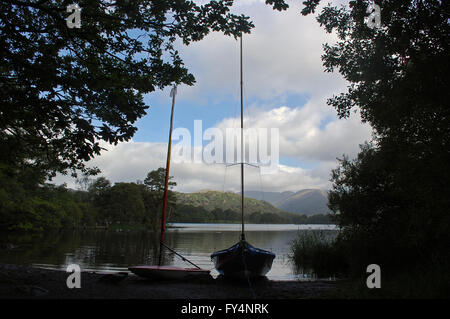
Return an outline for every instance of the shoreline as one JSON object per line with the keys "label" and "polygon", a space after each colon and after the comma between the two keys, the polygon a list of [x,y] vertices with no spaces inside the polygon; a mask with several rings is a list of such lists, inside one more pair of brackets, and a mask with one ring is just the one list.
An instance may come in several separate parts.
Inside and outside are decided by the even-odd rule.
{"label": "shoreline", "polygon": [[20,265],[0,264],[0,299],[7,299],[231,299],[321,299],[331,294],[335,295],[341,281],[277,281],[266,279],[252,280],[250,288],[247,282],[208,278],[191,281],[160,281],[144,279],[130,273],[122,279],[110,274],[91,272],[81,272],[81,288],[69,289],[66,284],[67,277],[71,274],[61,270],[53,270]]}

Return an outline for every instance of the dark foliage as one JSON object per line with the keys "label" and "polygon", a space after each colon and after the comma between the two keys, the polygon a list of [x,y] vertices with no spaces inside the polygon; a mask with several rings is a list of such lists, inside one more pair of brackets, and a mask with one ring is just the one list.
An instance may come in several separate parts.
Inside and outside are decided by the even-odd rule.
{"label": "dark foliage", "polygon": [[[88,180],[88,190],[75,190],[67,189],[65,185],[57,186],[48,183],[37,187],[27,188],[26,179],[16,179],[12,176],[8,176],[8,169],[0,169],[0,230],[39,231],[64,228],[119,225],[137,226],[141,228],[152,229],[159,227],[161,215],[162,192],[156,191],[144,184],[132,183],[117,183],[113,185],[104,177],[100,177],[94,180]],[[175,206],[175,197],[169,189],[168,203],[169,211]],[[150,175],[162,169],[158,169],[149,173]],[[171,182],[171,186],[177,183]]]}
{"label": "dark foliage", "polygon": [[381,8],[381,28],[372,30],[365,22],[366,12],[369,1],[358,0],[341,7],[326,6],[316,19],[329,32],[336,32],[338,39],[337,43],[324,45],[323,62],[327,72],[339,71],[349,82],[348,92],[335,96],[328,101],[342,118],[350,116],[352,110],[359,111],[363,120],[369,122],[374,130],[373,141],[361,146],[361,151],[356,159],[351,160],[345,156],[340,160],[340,165],[332,173],[333,188],[329,195],[329,206],[334,212],[334,219],[342,228],[336,243],[347,260],[350,274],[356,276],[365,276],[366,265],[374,263],[381,265],[385,277],[390,279],[401,278],[402,286],[395,293],[405,295],[412,284],[405,285],[405,277],[417,283],[413,289],[415,296],[420,296],[422,291],[431,291],[433,296],[449,288],[442,282],[436,285],[435,276],[427,280],[416,281],[411,274],[427,274],[448,269],[450,234],[450,198],[448,188],[450,181],[450,160],[449,73],[450,69],[449,42],[450,27],[449,18],[449,3],[445,1],[376,1]]}
{"label": "dark foliage", "polygon": [[253,26],[248,17],[230,14],[231,1],[212,1],[200,6],[191,1],[78,1],[81,8],[81,28],[68,28],[66,6],[73,2],[67,1],[11,1],[0,2],[0,162],[9,165],[15,165],[22,169],[26,166],[52,176],[57,172],[69,172],[76,174],[77,169],[87,171],[84,162],[101,153],[100,141],[116,144],[130,139],[136,131],[135,122],[145,114],[149,106],[144,104],[143,95],[156,89],[181,83],[192,85],[195,81],[193,75],[188,72],[173,44],[176,39],[181,39],[185,45],[203,39],[210,31],[218,31],[237,37],[243,32],[248,32]]}

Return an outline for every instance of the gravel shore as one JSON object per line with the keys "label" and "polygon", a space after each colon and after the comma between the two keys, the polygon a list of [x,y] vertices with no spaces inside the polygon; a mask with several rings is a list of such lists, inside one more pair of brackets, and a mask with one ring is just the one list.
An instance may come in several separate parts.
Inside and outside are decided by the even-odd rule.
{"label": "gravel shore", "polygon": [[153,281],[140,278],[130,273],[122,279],[115,276],[98,273],[86,272],[81,272],[81,288],[69,289],[65,283],[70,274],[64,271],[52,270],[15,265],[0,264],[0,299],[7,299],[230,299],[247,299],[251,298],[266,299],[313,299],[322,298],[327,295],[335,293],[339,286],[339,282],[333,281],[274,281],[265,279],[251,282],[251,286],[246,282],[227,281],[220,279],[208,278],[194,281]]}

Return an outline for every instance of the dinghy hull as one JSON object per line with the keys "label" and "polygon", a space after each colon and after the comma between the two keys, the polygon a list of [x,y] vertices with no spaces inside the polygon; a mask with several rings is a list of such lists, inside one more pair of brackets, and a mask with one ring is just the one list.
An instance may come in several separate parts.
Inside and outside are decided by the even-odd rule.
{"label": "dinghy hull", "polygon": [[215,265],[215,267],[220,274],[227,277],[263,277],[270,271],[275,255],[271,252],[253,247],[245,241],[241,241],[230,248],[212,253],[211,258]]}

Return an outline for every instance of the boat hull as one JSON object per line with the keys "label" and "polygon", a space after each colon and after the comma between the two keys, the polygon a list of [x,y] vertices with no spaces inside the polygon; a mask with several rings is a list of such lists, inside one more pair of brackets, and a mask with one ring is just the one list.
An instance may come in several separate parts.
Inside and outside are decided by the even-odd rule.
{"label": "boat hull", "polygon": [[215,265],[215,267],[220,274],[227,277],[263,277],[270,271],[275,255],[271,252],[253,247],[245,241],[241,241],[230,248],[216,252],[211,255],[211,258]]}
{"label": "boat hull", "polygon": [[152,279],[173,280],[179,280],[195,278],[205,278],[210,276],[210,271],[208,270],[193,268],[184,268],[165,266],[137,266],[133,267],[129,267],[128,269],[135,274],[141,277]]}

